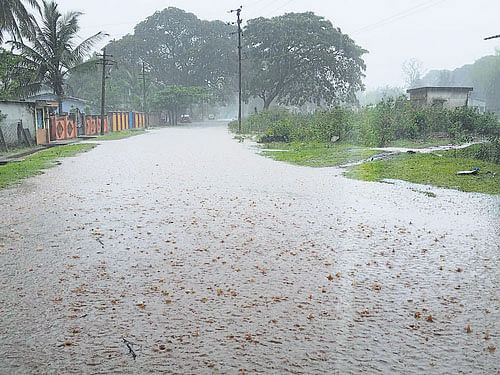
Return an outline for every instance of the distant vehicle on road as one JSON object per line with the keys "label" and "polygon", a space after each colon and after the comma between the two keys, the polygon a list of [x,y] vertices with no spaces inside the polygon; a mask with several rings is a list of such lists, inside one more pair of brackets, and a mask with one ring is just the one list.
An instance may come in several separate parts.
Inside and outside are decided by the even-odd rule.
{"label": "distant vehicle on road", "polygon": [[182,114],[184,115],[181,115],[180,120],[181,123],[190,123],[192,122],[190,116],[186,114]]}
{"label": "distant vehicle on road", "polygon": [[215,115],[213,114],[209,114],[208,117],[209,120],[215,120]]}

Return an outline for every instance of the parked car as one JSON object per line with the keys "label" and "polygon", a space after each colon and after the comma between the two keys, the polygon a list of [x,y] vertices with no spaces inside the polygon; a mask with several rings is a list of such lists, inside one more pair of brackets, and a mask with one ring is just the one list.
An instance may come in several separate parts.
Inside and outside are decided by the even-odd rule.
{"label": "parked car", "polygon": [[215,120],[215,115],[213,114],[209,114],[208,117],[209,120]]}
{"label": "parked car", "polygon": [[190,123],[192,122],[190,116],[186,114],[184,114],[180,116],[180,122],[183,123]]}

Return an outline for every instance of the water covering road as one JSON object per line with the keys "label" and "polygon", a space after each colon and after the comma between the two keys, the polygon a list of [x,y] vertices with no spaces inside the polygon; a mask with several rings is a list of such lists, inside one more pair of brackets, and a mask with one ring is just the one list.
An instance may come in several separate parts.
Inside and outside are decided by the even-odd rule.
{"label": "water covering road", "polygon": [[[235,142],[222,123],[217,126],[195,126],[154,130],[142,136],[104,143],[87,153],[62,160],[62,164],[17,186],[0,191],[0,374],[137,374],[148,373],[207,374],[380,374],[396,373],[413,374],[500,373],[500,198],[401,183],[387,184],[348,180],[335,168],[316,169],[279,163],[256,154],[247,144]],[[436,194],[435,199],[421,192],[429,190]]]}

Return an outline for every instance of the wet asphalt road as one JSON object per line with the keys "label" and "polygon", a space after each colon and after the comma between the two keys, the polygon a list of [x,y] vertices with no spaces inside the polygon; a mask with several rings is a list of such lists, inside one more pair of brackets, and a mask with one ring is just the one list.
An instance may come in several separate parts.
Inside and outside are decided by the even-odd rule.
{"label": "wet asphalt road", "polygon": [[[235,142],[223,124],[164,129],[124,140],[105,142],[90,152],[62,160],[62,164],[17,186],[0,191],[0,374],[134,374],[157,373],[196,374],[459,374],[498,374],[500,370],[500,198],[401,183],[380,184],[346,180],[336,168],[315,169],[284,164],[259,156],[248,144]],[[436,193],[436,199],[421,193],[428,190]]]}

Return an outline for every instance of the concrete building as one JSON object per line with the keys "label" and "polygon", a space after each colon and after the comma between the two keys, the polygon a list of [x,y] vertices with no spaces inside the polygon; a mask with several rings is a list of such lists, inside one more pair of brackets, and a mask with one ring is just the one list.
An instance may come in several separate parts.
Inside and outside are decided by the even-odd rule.
{"label": "concrete building", "polygon": [[2,132],[5,143],[9,146],[16,146],[21,145],[24,141],[24,135],[18,131],[20,123],[23,129],[27,129],[32,142],[35,143],[36,139],[35,116],[35,103],[22,101],[0,100],[0,111],[2,115],[7,117],[0,121],[0,128]]}
{"label": "concrete building", "polygon": [[[57,110],[57,103],[42,101],[27,101],[5,100],[0,100],[0,113],[5,117],[0,122],[0,130],[2,131],[3,139],[8,147],[14,147],[22,145],[26,143],[25,135],[29,137],[33,144],[45,144],[50,142],[49,129],[50,131],[50,116],[53,116]],[[22,133],[20,129],[28,129]]]}
{"label": "concrete building", "polygon": [[473,87],[420,87],[418,88],[408,89],[407,92],[410,96],[410,100],[418,103],[424,106],[440,106],[444,108],[451,109],[463,106],[467,106],[469,102],[469,94],[473,91]]}

